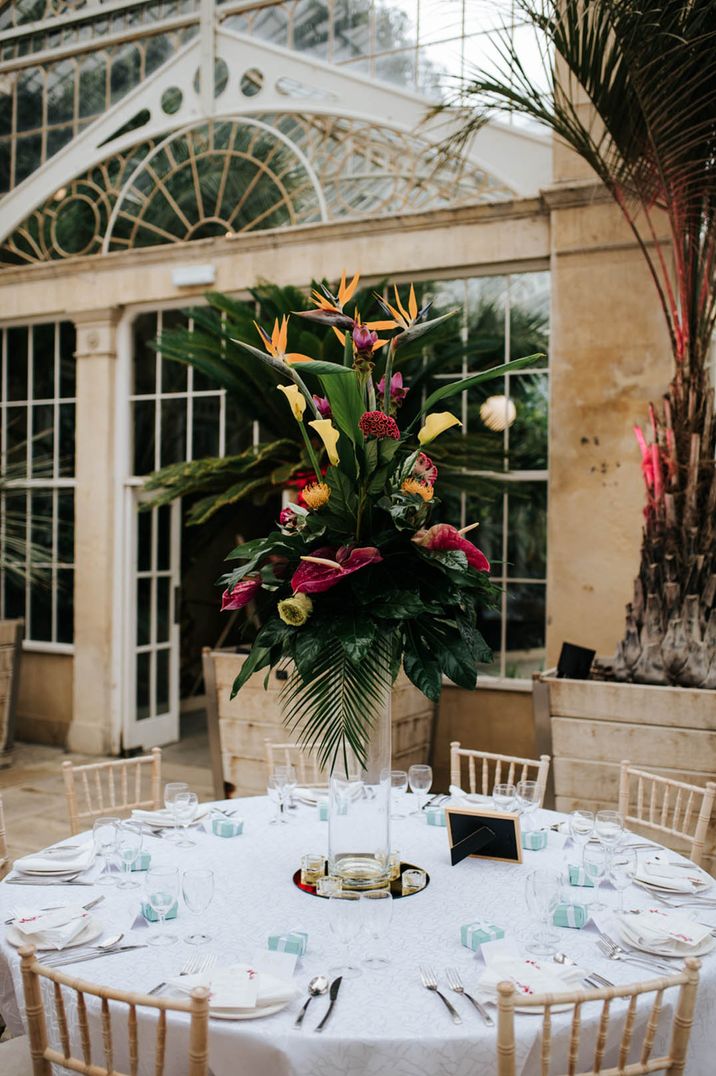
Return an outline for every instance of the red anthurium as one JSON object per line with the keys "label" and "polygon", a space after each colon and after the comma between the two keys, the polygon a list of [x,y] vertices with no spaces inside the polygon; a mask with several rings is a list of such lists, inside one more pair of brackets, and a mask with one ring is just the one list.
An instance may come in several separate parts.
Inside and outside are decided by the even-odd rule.
{"label": "red anthurium", "polygon": [[260,577],[253,577],[238,582],[231,590],[227,589],[223,594],[221,607],[222,611],[229,610],[237,610],[242,608],[248,604],[255,596],[262,586],[262,581]]}
{"label": "red anthurium", "polygon": [[441,523],[433,526],[426,530],[418,531],[412,540],[427,549],[436,551],[441,550],[460,550],[465,553],[469,565],[479,571],[489,572],[490,568],[489,562],[485,556],[473,543],[462,536],[456,528],[449,524]]}
{"label": "red anthurium", "polygon": [[360,569],[383,559],[378,549],[374,547],[356,547],[343,546],[336,550],[330,547],[322,547],[314,551],[311,557],[302,559],[302,563],[297,569],[292,578],[291,583],[294,593],[314,594],[323,592],[333,587],[347,576]]}

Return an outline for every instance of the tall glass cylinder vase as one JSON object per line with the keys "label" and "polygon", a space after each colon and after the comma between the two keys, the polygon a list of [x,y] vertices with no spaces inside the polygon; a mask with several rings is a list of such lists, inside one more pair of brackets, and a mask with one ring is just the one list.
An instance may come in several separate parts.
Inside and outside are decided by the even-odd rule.
{"label": "tall glass cylinder vase", "polygon": [[366,709],[366,719],[372,721],[365,765],[361,765],[354,755],[337,763],[331,774],[329,785],[328,846],[329,871],[341,877],[344,888],[360,890],[374,888],[388,882],[390,849],[391,690],[387,687],[380,700]]}

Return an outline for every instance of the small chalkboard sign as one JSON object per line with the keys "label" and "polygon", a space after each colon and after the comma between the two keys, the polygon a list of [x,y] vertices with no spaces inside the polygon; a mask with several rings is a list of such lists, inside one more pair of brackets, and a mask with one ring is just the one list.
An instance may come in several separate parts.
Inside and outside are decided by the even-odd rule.
{"label": "small chalkboard sign", "polygon": [[452,864],[455,865],[468,856],[505,862],[522,862],[520,823],[518,815],[491,811],[483,809],[455,808],[447,807],[446,812],[447,830],[451,853]]}

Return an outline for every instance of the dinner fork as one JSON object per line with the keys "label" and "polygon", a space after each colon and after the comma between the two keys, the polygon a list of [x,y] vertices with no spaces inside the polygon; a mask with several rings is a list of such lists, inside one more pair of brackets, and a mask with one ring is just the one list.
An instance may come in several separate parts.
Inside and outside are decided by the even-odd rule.
{"label": "dinner fork", "polygon": [[435,993],[441,999],[451,1015],[453,1023],[457,1025],[462,1024],[462,1020],[459,1014],[450,1002],[438,988],[437,984],[437,980],[432,969],[420,967],[420,973],[421,979],[424,987],[430,991]]}
{"label": "dinner fork", "polygon": [[597,943],[599,948],[608,959],[617,961],[628,962],[649,970],[653,972],[658,971],[664,973],[675,972],[674,968],[661,962],[635,956],[627,952],[613,942],[609,942],[601,938]]}
{"label": "dinner fork", "polygon": [[[209,954],[197,955],[190,957],[179,972],[180,976],[200,974],[211,969],[216,964],[217,960],[216,954],[210,953]],[[166,982],[162,982],[147,992],[147,996],[152,996],[157,994],[168,985]]]}
{"label": "dinner fork", "polygon": [[494,1026],[494,1021],[484,1006],[466,991],[462,982],[460,974],[456,968],[446,968],[446,976],[450,987],[453,991],[469,1000],[476,1009],[487,1026]]}

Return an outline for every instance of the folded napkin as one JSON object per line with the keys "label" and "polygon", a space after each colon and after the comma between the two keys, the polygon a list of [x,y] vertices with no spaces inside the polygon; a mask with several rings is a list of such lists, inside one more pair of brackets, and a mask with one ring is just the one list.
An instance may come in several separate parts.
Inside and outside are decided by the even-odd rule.
{"label": "folded napkin", "polygon": [[706,877],[696,868],[690,869],[684,865],[672,864],[664,854],[657,853],[645,859],[639,860],[635,876],[636,880],[678,892],[694,892],[704,888],[706,883]]}
{"label": "folded napkin", "polygon": [[327,800],[329,790],[325,789],[320,790],[312,788],[298,786],[293,792],[292,799],[309,806],[314,806],[322,800]]}
{"label": "folded napkin", "polygon": [[188,993],[197,986],[207,987],[210,991],[210,1008],[246,1011],[290,1002],[299,993],[293,983],[262,972],[255,971],[250,965],[236,964],[230,966],[212,969],[202,974],[183,976],[168,980],[168,985],[180,991]]}
{"label": "folded napkin", "polygon": [[40,872],[49,874],[78,872],[88,869],[94,861],[94,849],[93,842],[89,841],[78,847],[69,848],[65,850],[60,847],[52,851],[40,851],[14,861],[13,868],[19,872]]}
{"label": "folded napkin", "polygon": [[71,905],[46,912],[30,912],[18,915],[13,921],[12,926],[22,935],[23,939],[40,948],[52,948],[60,950],[71,943],[86,927],[91,917],[80,905]]}
{"label": "folded napkin", "polygon": [[686,915],[660,908],[652,908],[636,914],[626,912],[616,916],[627,937],[633,938],[638,945],[655,945],[659,947],[672,949],[675,954],[686,954],[703,943],[710,936],[711,928],[695,922]]}
{"label": "folded napkin", "polygon": [[493,803],[493,796],[466,792],[458,786],[454,785],[449,785],[449,793],[451,798],[459,801],[463,800],[469,803],[477,804],[492,807]]}
{"label": "folded napkin", "polygon": [[[511,981],[515,984],[518,995],[531,996],[546,993],[562,993],[580,984],[588,972],[581,968],[568,965],[561,965],[534,957],[525,958],[515,955],[505,954],[491,958],[479,981],[479,991],[489,998],[496,998],[498,984],[503,981]],[[519,997],[515,1001],[519,1007]]]}
{"label": "folded napkin", "polygon": [[[156,811],[148,811],[140,809],[134,809],[131,816],[138,821],[144,822],[151,826],[174,826],[174,817],[171,812],[163,808]],[[197,805],[198,806],[194,821],[199,820],[207,816],[212,810],[212,805],[207,803]]]}

